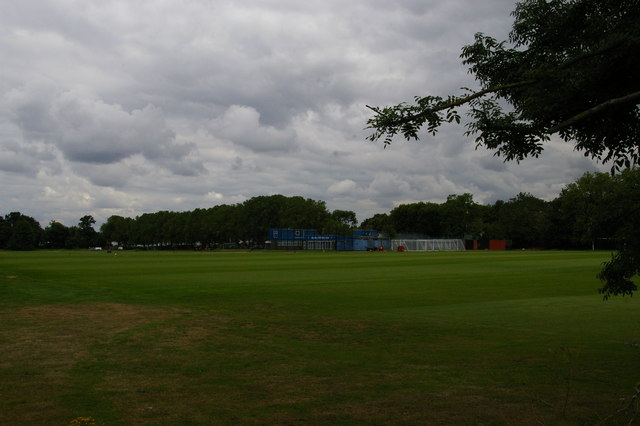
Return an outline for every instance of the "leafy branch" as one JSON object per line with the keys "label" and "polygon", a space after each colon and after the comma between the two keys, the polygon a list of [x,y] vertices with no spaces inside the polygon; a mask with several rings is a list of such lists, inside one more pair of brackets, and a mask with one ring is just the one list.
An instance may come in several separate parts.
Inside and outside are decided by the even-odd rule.
{"label": "leafy branch", "polygon": [[536,80],[529,80],[520,82],[498,85],[478,91],[466,96],[450,96],[445,99],[438,96],[415,97],[415,105],[409,105],[402,103],[394,106],[382,108],[365,105],[377,114],[367,121],[367,129],[377,129],[367,139],[374,142],[384,136],[385,147],[391,143],[394,135],[401,133],[407,140],[418,139],[417,131],[426,124],[428,132],[434,135],[441,124],[445,122],[450,123],[454,121],[460,124],[460,116],[456,108],[489,94],[533,84]]}

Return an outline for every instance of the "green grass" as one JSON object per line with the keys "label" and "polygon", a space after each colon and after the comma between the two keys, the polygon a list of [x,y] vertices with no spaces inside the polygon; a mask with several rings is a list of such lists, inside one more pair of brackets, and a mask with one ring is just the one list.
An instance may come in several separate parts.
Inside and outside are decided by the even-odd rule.
{"label": "green grass", "polygon": [[640,376],[640,310],[636,298],[615,298],[604,303],[597,292],[596,272],[609,253],[597,252],[334,253],[286,252],[129,252],[42,251],[26,253],[0,251],[0,424],[66,424],[76,417],[91,416],[100,424],[594,424],[627,424],[635,413],[618,411],[621,397],[630,397]]}

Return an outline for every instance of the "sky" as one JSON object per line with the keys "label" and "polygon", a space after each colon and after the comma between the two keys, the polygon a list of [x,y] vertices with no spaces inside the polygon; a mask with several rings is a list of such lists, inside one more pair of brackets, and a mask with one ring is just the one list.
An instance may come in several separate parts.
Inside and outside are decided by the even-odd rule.
{"label": "sky", "polygon": [[463,125],[446,125],[435,137],[424,133],[419,141],[398,140],[388,148],[366,140],[371,131],[364,128],[371,112],[365,105],[385,106],[412,100],[414,96],[460,94],[460,87],[478,87],[459,57],[462,46],[472,43],[475,32],[483,32],[501,40],[508,38],[515,1],[505,0],[348,0],[136,0],[0,0],[0,58],[0,214],[18,211],[37,219],[44,228],[52,219],[70,226],[89,213],[101,224],[111,215],[130,217],[162,210],[181,211],[242,202],[255,196],[279,194],[325,201],[328,209],[354,210],[359,221],[406,203],[422,201],[444,202],[449,194],[471,193],[477,203],[487,204],[526,192],[548,201],[585,172],[609,169],[576,152],[571,144],[552,140],[541,157],[508,164],[485,149],[478,149]]}

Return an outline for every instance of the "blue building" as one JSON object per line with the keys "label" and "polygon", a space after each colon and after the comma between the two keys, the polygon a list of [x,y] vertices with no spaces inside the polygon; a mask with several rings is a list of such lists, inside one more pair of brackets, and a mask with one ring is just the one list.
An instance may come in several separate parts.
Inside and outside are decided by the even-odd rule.
{"label": "blue building", "polygon": [[272,228],[269,231],[267,242],[267,247],[271,249],[288,250],[314,250],[337,251],[357,251],[378,250],[382,247],[385,250],[389,250],[391,246],[390,240],[381,237],[377,231],[373,230],[355,230],[352,236],[330,235],[318,234],[316,230],[287,229]]}

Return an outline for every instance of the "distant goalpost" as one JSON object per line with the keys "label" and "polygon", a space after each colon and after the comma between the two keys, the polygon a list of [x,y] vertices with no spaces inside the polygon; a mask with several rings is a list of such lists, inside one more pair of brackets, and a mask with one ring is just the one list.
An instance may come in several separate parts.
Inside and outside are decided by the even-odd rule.
{"label": "distant goalpost", "polygon": [[429,251],[465,251],[465,246],[463,240],[459,239],[404,239],[400,240],[392,240],[391,243],[393,251],[402,250],[399,248],[403,246],[403,250],[408,251],[420,251],[424,252]]}

